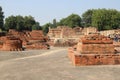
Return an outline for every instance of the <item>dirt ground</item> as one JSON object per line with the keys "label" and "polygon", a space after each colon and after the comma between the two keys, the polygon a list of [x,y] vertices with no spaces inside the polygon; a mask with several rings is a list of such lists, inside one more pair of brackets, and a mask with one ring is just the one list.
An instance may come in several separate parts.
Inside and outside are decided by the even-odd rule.
{"label": "dirt ground", "polygon": [[111,65],[93,66],[83,66],[77,67],[73,66],[69,59],[68,60],[67,53],[67,48],[53,48],[53,47],[49,50],[30,50],[17,52],[13,51],[15,52],[0,51],[0,80],[120,80],[120,65]]}

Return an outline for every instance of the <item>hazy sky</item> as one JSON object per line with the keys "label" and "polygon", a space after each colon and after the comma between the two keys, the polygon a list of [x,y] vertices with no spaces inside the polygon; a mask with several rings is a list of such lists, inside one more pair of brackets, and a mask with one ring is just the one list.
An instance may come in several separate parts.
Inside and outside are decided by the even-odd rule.
{"label": "hazy sky", "polygon": [[69,15],[73,13],[78,14],[81,16],[81,14],[88,10],[89,9],[108,8],[107,9],[111,8],[109,9],[116,9],[120,11],[120,0],[0,0],[0,6],[2,6],[5,17],[7,17],[11,15],[19,15],[26,16],[30,15],[34,17],[36,21],[40,22],[41,25],[46,24],[44,23],[51,22],[55,17],[57,21],[58,21],[63,18],[68,16]]}

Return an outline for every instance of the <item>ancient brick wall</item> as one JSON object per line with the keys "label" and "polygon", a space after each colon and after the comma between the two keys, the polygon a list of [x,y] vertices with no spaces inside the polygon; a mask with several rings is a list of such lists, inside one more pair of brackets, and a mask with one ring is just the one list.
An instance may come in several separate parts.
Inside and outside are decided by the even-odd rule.
{"label": "ancient brick wall", "polygon": [[49,27],[49,31],[47,35],[48,36],[51,38],[60,38],[61,37],[61,33],[62,29],[60,28],[50,29]]}
{"label": "ancient brick wall", "polygon": [[[76,42],[79,38],[80,37],[84,36],[83,35],[81,32],[82,28],[78,27],[77,27],[73,29],[69,27],[65,26],[58,26],[57,28],[53,29],[49,29],[49,31],[47,35],[48,35],[50,39],[49,44],[50,42],[50,46],[51,44],[55,46],[63,46],[61,47],[71,45],[73,44],[73,46],[75,42],[76,44]],[[71,39],[72,41],[73,42],[70,41]]]}
{"label": "ancient brick wall", "polygon": [[114,41],[112,41],[108,38],[104,36],[98,34],[96,35],[97,34],[91,35],[90,35],[83,37],[85,38],[79,39],[81,40],[77,43],[79,44],[74,47],[69,48],[68,51],[68,56],[72,62],[73,64],[73,65],[77,66],[94,65],[111,65],[120,64],[120,54],[115,53],[113,42]]}
{"label": "ancient brick wall", "polygon": [[49,49],[51,47],[45,43],[36,43],[32,44],[26,45],[26,49]]}
{"label": "ancient brick wall", "polygon": [[[18,31],[14,30],[15,29],[10,29],[8,33],[7,32],[7,36],[12,37],[13,36],[20,39],[22,41],[22,45],[23,45],[27,48],[32,49],[36,49],[34,48],[39,49],[37,48],[42,49],[46,49],[46,45],[47,43],[48,37],[44,36],[42,31],[40,30],[26,31],[20,31],[22,32]],[[6,39],[6,37],[0,37],[0,42],[5,43],[3,44],[2,45],[4,50],[14,50],[14,49],[15,46],[16,48],[17,46],[19,42],[20,41],[16,41],[14,40],[13,42],[13,39],[8,40],[7,38],[7,42]],[[10,49],[10,46],[14,47],[12,49],[11,47]],[[13,46],[12,45],[13,43],[14,45]],[[5,40],[6,42],[4,42]],[[8,49],[7,47],[8,45]],[[40,45],[37,45],[38,44]]]}
{"label": "ancient brick wall", "polygon": [[10,51],[19,51],[23,50],[22,45],[22,41],[18,38],[10,36],[6,36],[4,39],[3,45],[1,49],[1,50]]}
{"label": "ancient brick wall", "polygon": [[85,35],[87,35],[91,33],[96,33],[97,32],[97,28],[93,27],[85,27],[87,28],[83,28],[82,33]]}
{"label": "ancient brick wall", "polygon": [[71,51],[71,54],[70,51],[68,55],[71,60],[73,64],[73,65],[78,66],[94,65],[113,65],[120,64],[120,55],[118,54],[110,54],[112,55],[108,54],[84,54],[78,55],[80,54],[74,54],[76,53]]}
{"label": "ancient brick wall", "polygon": [[80,39],[79,43],[77,45],[77,51],[82,54],[105,54],[110,53],[108,54],[112,53],[110,54],[114,53],[114,48],[113,41],[106,37],[98,34],[92,34],[94,35],[90,34],[92,35],[86,36]]}

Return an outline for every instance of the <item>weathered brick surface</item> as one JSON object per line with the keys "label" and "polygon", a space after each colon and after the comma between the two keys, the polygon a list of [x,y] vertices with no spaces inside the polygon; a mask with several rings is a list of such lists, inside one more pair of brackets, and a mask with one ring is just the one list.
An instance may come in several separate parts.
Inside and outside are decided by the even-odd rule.
{"label": "weathered brick surface", "polygon": [[70,54],[69,52],[69,57],[74,65],[77,66],[83,65],[81,66],[86,65],[111,65],[120,64],[120,54],[73,54],[76,52],[71,52]]}
{"label": "weathered brick surface", "polygon": [[[11,37],[12,36],[16,37],[16,38],[19,38],[22,41],[22,44],[25,48],[29,48],[29,49],[46,49],[49,48],[48,44],[47,44],[48,37],[47,37],[43,35],[43,32],[41,30],[33,30],[33,31],[21,31],[21,32],[20,31],[16,31],[17,30],[11,29],[9,31],[6,35]],[[6,41],[6,37],[0,37],[0,43],[2,43],[2,45],[1,46],[3,46],[3,49],[2,50],[7,50],[7,49],[9,50],[13,50],[14,49],[14,45],[12,46],[12,44],[14,44],[17,45],[17,42],[15,40],[14,41],[10,39],[10,40],[8,40]],[[10,49],[7,48],[7,46],[10,46],[11,45],[11,46],[13,47],[13,49],[10,48]],[[6,47],[5,49],[4,47]],[[46,48],[46,47],[48,47]],[[5,41],[6,41],[6,42]],[[17,46],[16,46],[17,47]],[[7,48],[7,49],[6,48]]]}
{"label": "weathered brick surface", "polygon": [[113,41],[106,37],[98,34],[93,34],[95,35],[89,35],[82,38],[80,40],[77,45],[77,51],[82,54],[110,54],[114,53],[114,48]]}
{"label": "weathered brick surface", "polygon": [[50,45],[55,46],[63,47],[66,46],[71,46],[72,44],[72,46],[76,43],[79,38],[79,37],[83,36],[82,31],[81,33],[82,29],[83,28],[77,27],[73,29],[69,27],[65,26],[58,26],[57,28],[49,29],[49,31],[47,35],[50,37],[50,42],[49,40]]}
{"label": "weathered brick surface", "polygon": [[7,36],[2,39],[4,39],[3,44],[1,48],[1,50],[10,51],[19,51],[23,50],[22,45],[22,41],[18,38],[10,36]]}
{"label": "weathered brick surface", "polygon": [[28,44],[26,45],[25,45],[27,49],[49,49],[49,47],[48,42],[47,44],[48,38],[45,36],[44,36],[42,31],[40,30],[34,30],[31,32],[29,32]]}
{"label": "weathered brick surface", "polygon": [[[113,42],[109,39],[106,37],[102,37],[100,36],[102,35],[97,35],[99,34],[91,36],[88,35],[89,37],[90,38],[86,37],[83,38],[79,41],[81,42],[78,42],[77,46],[72,47],[68,49],[68,56],[72,62],[75,66],[79,66],[94,65],[111,65],[120,64],[120,54],[116,54],[114,50]],[[97,39],[99,37],[101,37],[101,38]],[[92,36],[96,36],[97,37],[94,37]],[[87,42],[85,42],[86,39]],[[105,39],[100,39],[103,38]],[[82,41],[83,39],[84,41]],[[92,37],[92,40],[91,38]],[[104,41],[105,40],[105,43]]]}
{"label": "weathered brick surface", "polygon": [[45,43],[36,43],[32,44],[26,45],[26,49],[49,49],[50,48],[49,45],[48,45]]}

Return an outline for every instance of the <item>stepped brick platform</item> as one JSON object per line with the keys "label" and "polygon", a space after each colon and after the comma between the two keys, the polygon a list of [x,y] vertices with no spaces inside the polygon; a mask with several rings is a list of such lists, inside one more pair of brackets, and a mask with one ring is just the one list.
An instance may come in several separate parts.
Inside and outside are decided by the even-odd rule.
{"label": "stepped brick platform", "polygon": [[19,51],[23,50],[22,45],[22,40],[21,40],[18,38],[11,36],[6,36],[1,38],[3,41],[4,39],[3,44],[4,45],[2,45],[0,50],[9,51]]}
{"label": "stepped brick platform", "polygon": [[22,41],[23,46],[25,46],[25,49],[46,49],[50,48],[46,46],[48,46],[47,42],[48,38],[47,37],[43,35],[43,31],[41,30],[25,31],[21,31],[21,32],[11,29],[10,29],[7,35],[12,36],[14,36],[20,38]]}
{"label": "stepped brick platform", "polygon": [[45,43],[33,43],[35,44],[26,45],[26,49],[49,49],[50,48],[49,45],[48,45]]}
{"label": "stepped brick platform", "polygon": [[50,48],[47,42],[48,41],[48,37],[44,36],[42,31],[40,30],[26,31],[17,31],[13,29],[10,29],[8,33],[7,32],[6,36],[0,36],[0,50],[13,51],[21,50],[22,49],[22,45],[23,45],[25,49],[49,49]]}
{"label": "stepped brick platform", "polygon": [[92,35],[88,35],[80,39],[77,45],[68,49],[68,55],[70,59],[75,66],[90,65],[109,65],[120,64],[120,54],[115,53],[113,42],[113,41],[106,37],[102,35],[98,34],[90,34]]}
{"label": "stepped brick platform", "polygon": [[29,35],[28,42],[26,46],[25,44],[27,50],[28,49],[49,49],[49,47],[48,42],[47,44],[48,38],[45,36],[44,36],[42,31],[40,30],[34,30],[30,32]]}

